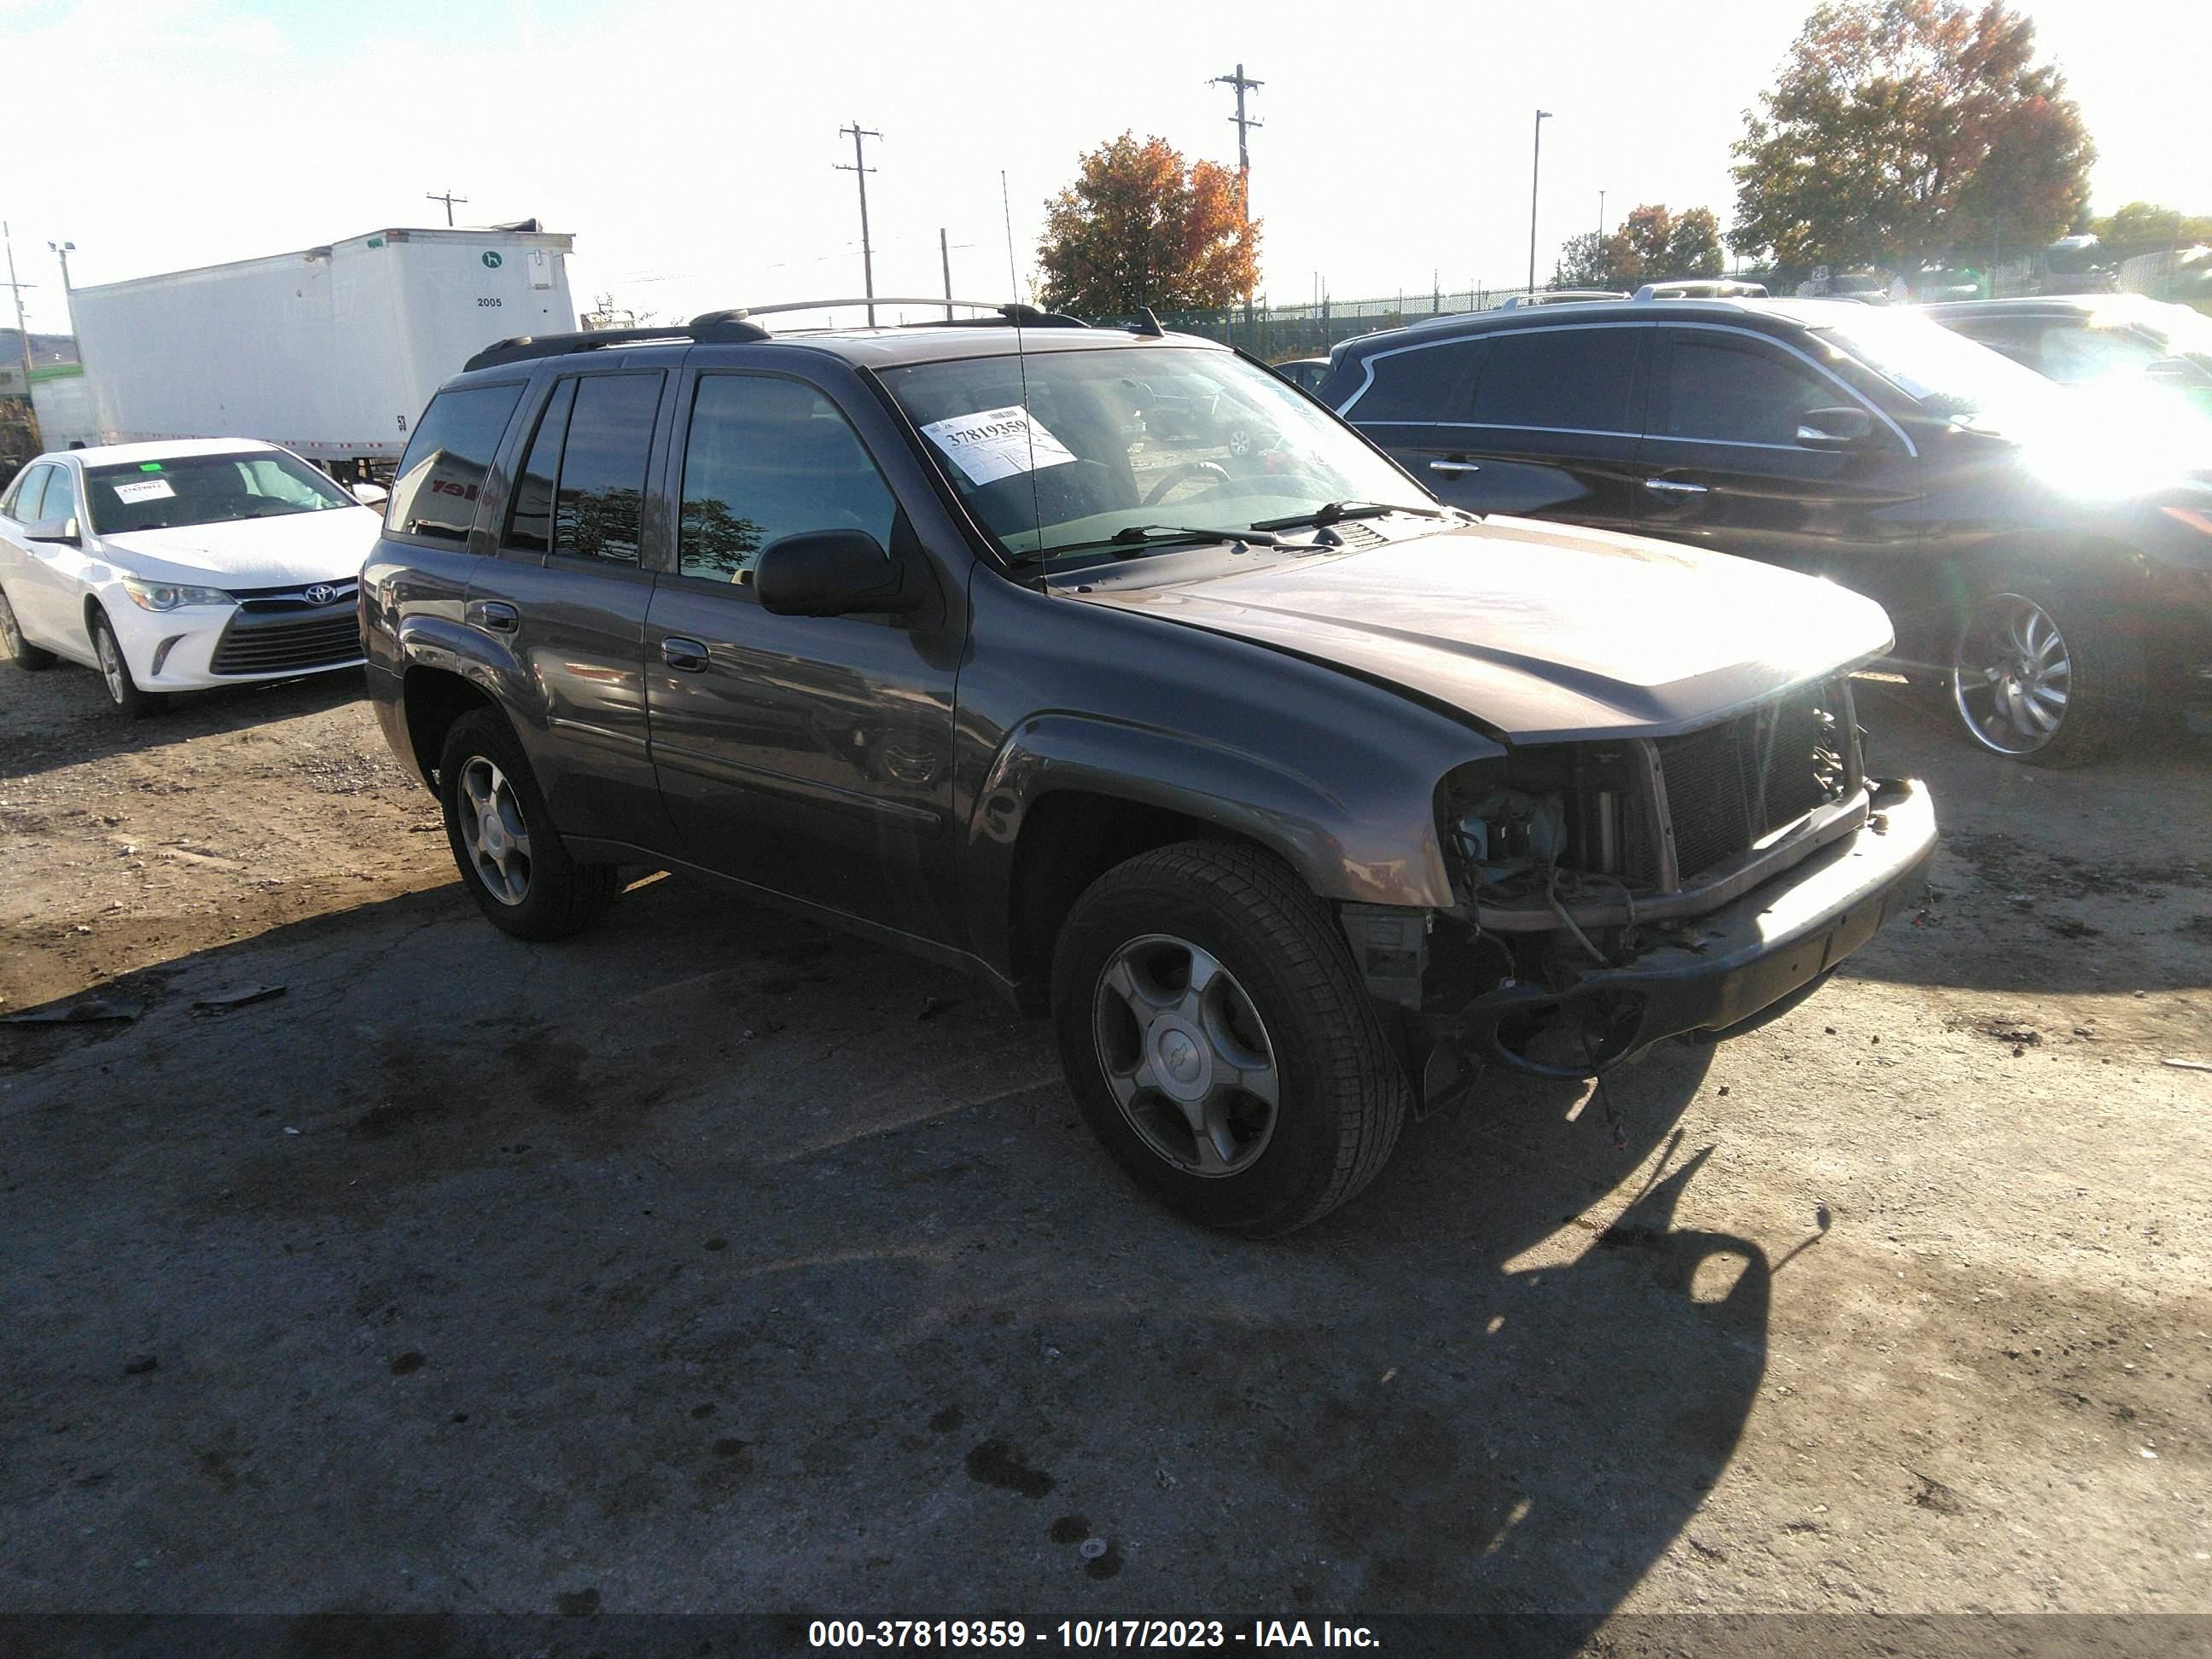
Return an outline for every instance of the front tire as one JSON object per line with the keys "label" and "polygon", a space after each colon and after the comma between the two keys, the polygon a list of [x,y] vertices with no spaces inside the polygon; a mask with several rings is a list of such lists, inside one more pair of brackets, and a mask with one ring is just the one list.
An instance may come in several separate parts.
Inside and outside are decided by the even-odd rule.
{"label": "front tire", "polygon": [[487,709],[466,712],[453,722],[442,747],[438,771],[439,791],[450,848],[469,893],[491,923],[517,938],[543,942],[564,938],[591,926],[613,900],[619,879],[616,866],[580,864],[572,858],[560,836],[520,744],[503,720]]}
{"label": "front tire", "polygon": [[23,672],[40,672],[53,667],[58,659],[51,651],[31,645],[22,633],[16,617],[3,592],[0,592],[0,641],[16,667]]}
{"label": "front tire", "polygon": [[1991,584],[1976,600],[1956,635],[1949,686],[1951,709],[1972,740],[1988,751],[2030,764],[2057,769],[2086,763],[2130,734],[2140,722],[2145,697],[2146,668],[2142,643],[2076,596],[2051,592],[2033,580],[2015,576]]}
{"label": "front tire", "polygon": [[137,686],[112,624],[104,612],[94,611],[89,629],[100,674],[112,702],[126,718],[142,719],[160,712],[167,706],[167,698],[163,694],[146,692]]}
{"label": "front tire", "polygon": [[1357,1194],[1383,1166],[1404,1123],[1409,1089],[1341,939],[1325,911],[1275,860],[1249,848],[1193,841],[1142,854],[1105,873],[1079,899],[1057,941],[1052,974],[1054,1029],[1067,1081],[1093,1131],[1125,1171],[1166,1206],[1203,1224],[1255,1237],[1283,1234],[1316,1221]]}

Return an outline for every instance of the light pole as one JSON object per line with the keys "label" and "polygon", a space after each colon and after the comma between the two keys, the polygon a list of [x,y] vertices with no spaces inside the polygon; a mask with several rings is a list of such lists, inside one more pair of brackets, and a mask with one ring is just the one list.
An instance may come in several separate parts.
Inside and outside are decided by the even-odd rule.
{"label": "light pole", "polygon": [[1551,112],[1539,109],[1535,112],[1532,154],[1531,229],[1530,234],[1528,291],[1533,295],[1536,288],[1537,204],[1540,173],[1541,121],[1551,117]]}
{"label": "light pole", "polygon": [[48,242],[49,249],[55,252],[59,261],[64,292],[65,314],[68,318],[70,333],[74,336],[74,327],[72,292],[68,264],[68,254],[76,250],[76,245],[69,240],[58,243]]}
{"label": "light pole", "polygon": [[1601,188],[1599,192],[1600,201],[1600,212],[1598,224],[1598,235],[1601,243],[1604,236],[1605,216],[1605,199],[1607,192]]}

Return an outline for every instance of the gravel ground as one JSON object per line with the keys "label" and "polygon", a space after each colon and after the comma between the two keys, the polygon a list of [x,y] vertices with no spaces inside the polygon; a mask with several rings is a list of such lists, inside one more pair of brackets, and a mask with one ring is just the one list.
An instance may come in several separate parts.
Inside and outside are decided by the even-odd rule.
{"label": "gravel ground", "polygon": [[[1668,1047],[1613,1085],[1630,1145],[1616,1152],[1583,1090],[1502,1080],[1468,1109],[1413,1127],[1376,1186],[1322,1227],[1263,1246],[1219,1240],[1161,1216],[1126,1188],[1076,1122],[1046,1036],[957,976],[666,878],[635,886],[594,936],[530,948],[489,930],[459,891],[429,799],[386,754],[351,678],[192,702],[135,729],[113,720],[90,673],[0,674],[0,1013],[91,995],[143,1005],[133,1023],[1,1029],[0,1610],[1041,1613],[1062,1617],[1423,1611],[1690,1612],[2212,1612],[2207,1146],[2212,1062],[2212,743],[2174,737],[2089,772],[2048,775],[1974,755],[1881,686],[1864,698],[1881,765],[1929,779],[1948,830],[1931,901],[1784,1018],[1717,1048]],[[277,985],[283,995],[216,1012],[195,1002]]]}

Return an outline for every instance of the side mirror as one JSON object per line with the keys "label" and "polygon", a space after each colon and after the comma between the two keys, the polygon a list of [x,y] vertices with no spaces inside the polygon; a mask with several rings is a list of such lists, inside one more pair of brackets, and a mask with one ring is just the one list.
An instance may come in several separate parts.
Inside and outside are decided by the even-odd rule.
{"label": "side mirror", "polygon": [[74,517],[45,519],[25,525],[22,534],[27,541],[82,545],[78,522]]}
{"label": "side mirror", "polygon": [[2212,371],[2193,358],[2177,356],[2155,361],[2147,365],[2142,372],[2146,380],[2163,386],[2191,390],[2212,386]]}
{"label": "side mirror", "polygon": [[374,483],[363,482],[350,486],[350,493],[362,506],[380,509],[389,499],[389,492],[386,487]]}
{"label": "side mirror", "polygon": [[928,599],[918,574],[889,556],[873,536],[860,531],[836,530],[794,534],[780,538],[761,551],[752,580],[762,607],[775,615],[823,617],[853,614],[908,614],[924,608]]}
{"label": "side mirror", "polygon": [[1801,415],[1795,435],[1799,447],[1826,450],[1840,450],[1861,445],[1874,434],[1874,422],[1871,415],[1863,408],[1850,406],[1817,409]]}

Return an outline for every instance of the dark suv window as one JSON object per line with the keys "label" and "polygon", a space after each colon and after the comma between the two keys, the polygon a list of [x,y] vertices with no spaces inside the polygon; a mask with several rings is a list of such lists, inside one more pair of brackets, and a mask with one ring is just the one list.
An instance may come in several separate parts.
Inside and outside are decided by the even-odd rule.
{"label": "dark suv window", "polygon": [[577,380],[559,464],[558,484],[554,499],[554,553],[633,566],[639,561],[642,504],[652,436],[664,376],[657,373],[592,375]]}
{"label": "dark suv window", "polygon": [[1471,420],[1486,424],[1619,434],[1632,433],[1631,400],[1638,341],[1638,331],[1626,328],[1583,327],[1502,332],[1492,334],[1475,386]]}
{"label": "dark suv window", "polygon": [[557,382],[539,421],[523,468],[516,482],[508,530],[503,542],[508,548],[541,554],[552,550],[554,494],[560,471],[562,447],[575,392],[576,380],[566,377]]}
{"label": "dark suv window", "polygon": [[483,481],[507,423],[519,401],[523,388],[517,383],[446,390],[434,397],[407,445],[387,507],[386,525],[390,530],[444,541],[464,542],[472,524]]}
{"label": "dark suv window", "polygon": [[1468,339],[1389,352],[1371,360],[1372,381],[1352,406],[1352,416],[1361,422],[1429,422],[1465,420],[1485,341]]}
{"label": "dark suv window", "polygon": [[1664,416],[1654,429],[1668,437],[1786,447],[1794,445],[1800,416],[1809,410],[1847,401],[1844,393],[1809,369],[1759,342],[1719,333],[1686,331],[1674,337]]}
{"label": "dark suv window", "polygon": [[761,548],[787,535],[833,529],[864,530],[888,550],[898,507],[890,489],[846,419],[823,394],[798,381],[765,375],[710,374],[699,380],[686,446],[678,564],[681,574],[720,582],[749,582]]}

